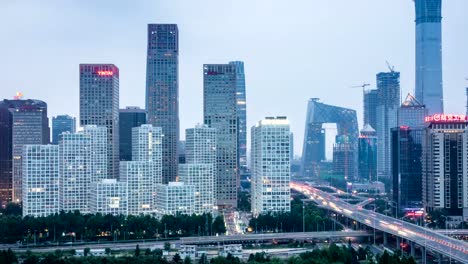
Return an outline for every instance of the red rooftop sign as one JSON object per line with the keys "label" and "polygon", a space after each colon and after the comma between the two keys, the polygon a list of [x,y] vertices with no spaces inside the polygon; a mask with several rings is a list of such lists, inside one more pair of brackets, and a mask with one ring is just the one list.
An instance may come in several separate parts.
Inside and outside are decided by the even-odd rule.
{"label": "red rooftop sign", "polygon": [[103,71],[97,71],[97,74],[100,76],[112,76],[114,74],[113,71],[105,70]]}
{"label": "red rooftop sign", "polygon": [[466,115],[462,115],[444,114],[433,114],[435,115],[425,117],[425,122],[431,122],[435,123],[440,122],[440,123],[453,122],[467,121],[467,117]]}

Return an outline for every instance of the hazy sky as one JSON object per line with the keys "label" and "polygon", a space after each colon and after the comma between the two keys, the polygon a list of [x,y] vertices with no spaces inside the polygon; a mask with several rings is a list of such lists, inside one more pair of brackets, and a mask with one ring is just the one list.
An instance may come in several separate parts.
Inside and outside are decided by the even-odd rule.
{"label": "hazy sky", "polygon": [[[247,92],[248,122],[249,128],[264,116],[284,115],[290,118],[295,136],[295,154],[301,154],[307,99],[318,96],[324,102],[356,109],[362,121],[362,90],[349,88],[366,82],[375,86],[375,73],[388,70],[384,61],[388,60],[401,74],[402,95],[414,90],[414,6],[411,0],[149,0],[0,0],[0,98],[11,98],[16,91],[22,91],[26,98],[42,99],[48,103],[49,115],[68,114],[78,117],[79,107],[79,63],[115,63],[120,69],[120,108],[132,105],[145,107],[146,31],[148,23],[177,23],[179,27],[180,53],[179,61],[181,137],[185,134],[184,129],[202,121],[203,114],[202,85],[202,64],[207,63],[224,63],[234,60],[243,60],[245,64]],[[468,76],[468,0],[443,0],[443,74],[446,112],[464,112],[466,103],[465,88],[468,84],[464,78]]]}

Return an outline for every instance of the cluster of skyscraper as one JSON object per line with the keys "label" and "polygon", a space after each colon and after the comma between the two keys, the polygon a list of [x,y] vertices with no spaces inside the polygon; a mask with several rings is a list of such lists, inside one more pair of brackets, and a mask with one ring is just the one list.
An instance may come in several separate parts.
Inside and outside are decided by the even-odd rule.
{"label": "cluster of skyscraper", "polygon": [[[333,150],[332,174],[343,175],[347,180],[372,181],[392,179],[393,185],[392,189],[394,200],[400,210],[425,207],[428,212],[437,209],[446,209],[453,219],[462,216],[468,219],[468,179],[464,163],[468,154],[468,150],[461,148],[465,144],[466,122],[465,116],[455,118],[456,115],[443,115],[442,63],[441,49],[441,0],[415,0],[416,16],[416,70],[415,97],[409,94],[401,104],[400,73],[395,71],[389,66],[389,72],[377,73],[377,89],[364,90],[364,125],[358,137],[356,111],[321,103],[316,99],[310,99],[308,107],[302,161],[302,177],[318,177],[326,167],[323,162],[325,158],[325,133],[322,123],[336,123],[338,132]],[[427,116],[434,117],[429,119],[425,122]]]}
{"label": "cluster of skyscraper", "polygon": [[[36,100],[5,100],[0,103],[0,137],[2,141],[0,152],[0,200],[3,206],[11,201],[23,204],[23,215],[43,216],[57,212],[78,210],[83,213],[138,214],[159,215],[181,213],[185,214],[212,212],[217,208],[237,208],[237,195],[239,184],[239,174],[247,172],[246,101],[244,64],[240,60],[222,64],[203,64],[204,84],[204,124],[186,130],[185,153],[182,160],[179,156],[179,107],[178,103],[179,85],[178,80],[179,40],[177,24],[149,24],[148,30],[146,96],[146,111],[135,106],[119,110],[119,68],[112,64],[79,64],[80,82],[80,131],[76,132],[76,119],[67,115],[55,116],[52,121],[53,133],[51,146],[50,141],[46,103]],[[263,171],[254,173],[259,202],[254,212],[273,211],[289,211],[289,179],[290,139],[289,124],[285,117],[261,121],[253,138],[258,146],[268,146],[268,150],[256,154],[252,162],[262,164]],[[270,128],[274,135],[263,133]]]}

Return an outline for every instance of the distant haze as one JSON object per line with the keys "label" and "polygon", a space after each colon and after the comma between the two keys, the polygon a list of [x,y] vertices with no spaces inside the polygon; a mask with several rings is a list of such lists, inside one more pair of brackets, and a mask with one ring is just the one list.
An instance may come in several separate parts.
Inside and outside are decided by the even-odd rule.
{"label": "distant haze", "polygon": [[[318,96],[323,102],[356,109],[362,121],[362,90],[350,87],[366,82],[375,87],[375,73],[388,70],[385,61],[389,61],[401,74],[402,95],[414,90],[414,5],[412,0],[304,0],[282,1],[260,0],[164,0],[106,1],[84,0],[55,1],[49,0],[1,0],[0,5],[0,59],[0,98],[12,98],[16,91],[22,91],[26,98],[42,99],[48,103],[49,115],[68,114],[78,117],[79,108],[79,63],[113,63],[120,68],[120,108],[132,105],[144,107],[145,97],[146,50],[146,29],[148,23],[177,23],[179,27],[180,53],[180,114],[182,139],[187,128],[203,121],[202,63],[226,63],[233,60],[241,60],[245,62],[247,92],[248,128],[265,116],[281,115],[289,117],[295,137],[295,153],[301,154],[307,99]],[[465,88],[468,84],[464,78],[468,76],[468,19],[466,15],[468,4],[466,0],[443,1],[443,70],[446,113],[464,113],[466,103]]]}

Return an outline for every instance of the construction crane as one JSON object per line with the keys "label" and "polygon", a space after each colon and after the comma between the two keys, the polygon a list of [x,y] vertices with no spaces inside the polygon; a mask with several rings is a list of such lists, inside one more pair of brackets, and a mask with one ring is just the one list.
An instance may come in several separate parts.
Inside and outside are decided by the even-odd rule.
{"label": "construction crane", "polygon": [[390,72],[394,73],[395,72],[394,69],[395,67],[392,65],[386,60],[386,62],[387,66],[390,71]]}

